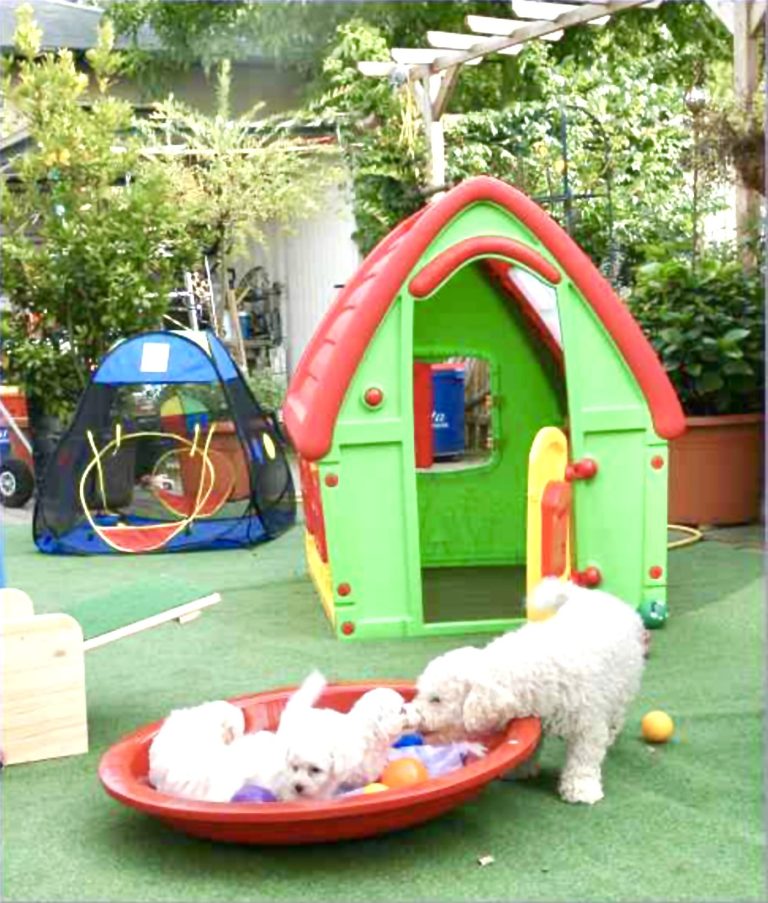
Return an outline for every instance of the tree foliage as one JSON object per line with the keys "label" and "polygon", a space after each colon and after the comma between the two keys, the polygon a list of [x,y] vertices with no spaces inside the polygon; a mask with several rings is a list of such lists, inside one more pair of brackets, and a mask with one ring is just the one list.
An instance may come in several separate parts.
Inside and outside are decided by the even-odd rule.
{"label": "tree foliage", "polygon": [[167,174],[141,161],[138,142],[130,133],[132,113],[130,105],[107,94],[111,78],[119,69],[119,56],[112,51],[113,30],[105,24],[89,59],[99,88],[95,101],[83,104],[89,78],[78,70],[70,50],[39,54],[40,34],[29,7],[21,7],[16,35],[17,60],[6,60],[4,95],[26,123],[34,146],[16,160],[17,183],[3,187],[2,212],[6,233],[2,245],[3,284],[12,306],[2,319],[6,376],[24,384],[29,397],[52,414],[66,414],[86,384],[89,372],[115,339],[157,326],[166,307],[167,295],[181,268],[193,260],[196,248],[185,211],[177,206]]}
{"label": "tree foliage", "polygon": [[[518,56],[489,56],[482,65],[463,69],[449,109],[467,118],[452,128],[447,144],[450,181],[481,171],[511,179],[539,198],[561,194],[564,163],[560,137],[562,111],[567,113],[570,188],[578,194],[601,195],[574,205],[573,233],[609,272],[626,280],[633,266],[643,259],[644,247],[662,242],[679,243],[691,224],[691,197],[681,171],[690,163],[690,124],[683,105],[684,91],[730,59],[730,38],[723,25],[697,0],[664,4],[658,9],[620,12],[604,27],[585,26],[568,29],[560,42],[531,41]],[[357,195],[358,240],[365,251],[398,220],[422,203],[427,151],[418,129],[420,112],[400,88],[359,75],[354,64],[361,59],[386,59],[391,46],[424,46],[428,28],[463,32],[466,13],[501,15],[498,4],[485,2],[173,4],[158,0],[113,4],[115,21],[149,22],[179,59],[199,59],[205,43],[204,60],[222,52],[259,54],[304,71],[309,81],[310,110],[338,120]],[[554,203],[549,211],[565,222],[564,207]]]}
{"label": "tree foliage", "polygon": [[234,120],[227,115],[226,85],[221,85],[220,110],[215,116],[204,115],[170,97],[156,104],[150,118],[138,125],[145,140],[157,150],[157,162],[173,186],[176,205],[190,207],[190,218],[199,231],[209,236],[208,252],[217,260],[220,280],[224,278],[232,255],[244,250],[248,240],[263,241],[266,224],[280,224],[287,228],[298,220],[312,215],[319,209],[328,188],[341,178],[335,150],[327,145],[314,145],[290,134],[278,118],[258,118],[260,104]]}

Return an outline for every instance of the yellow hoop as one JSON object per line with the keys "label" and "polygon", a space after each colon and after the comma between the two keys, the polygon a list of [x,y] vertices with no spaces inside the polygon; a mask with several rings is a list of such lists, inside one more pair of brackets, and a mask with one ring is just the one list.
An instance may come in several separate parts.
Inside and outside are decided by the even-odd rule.
{"label": "yellow hoop", "polygon": [[[96,447],[90,430],[87,435],[95,456],[83,472],[79,487],[79,496],[82,509],[92,529],[105,543],[115,550],[121,552],[131,551],[122,548],[112,541],[94,520],[86,502],[85,493],[85,483],[92,469],[96,467],[99,474],[100,488],[107,513],[106,502],[101,464],[101,458],[118,442],[114,438],[100,452]],[[215,483],[215,470],[208,454],[210,445],[215,429],[215,424],[211,424],[202,453],[203,466],[207,468],[210,479],[208,488],[204,496],[202,490],[204,481],[202,468],[194,509],[189,516],[178,522],[177,528],[162,543],[163,547],[174,538],[195,520],[206,503]],[[122,436],[122,441],[148,437],[171,439],[183,445],[192,446],[192,442],[180,435],[150,431],[145,431]],[[167,529],[168,524],[148,524],[133,528],[145,531],[150,531],[157,528]]]}
{"label": "yellow hoop", "polygon": [[[235,476],[231,465],[225,454],[220,451],[213,450],[208,453],[215,471],[214,459],[211,455],[219,455],[219,467],[225,467],[225,477],[229,482],[226,493],[222,494],[221,500],[217,506],[208,511],[204,511],[205,502],[201,507],[198,518],[208,518],[213,516],[228,502],[235,480]],[[162,495],[153,490],[154,498],[170,513],[176,516],[180,516],[185,513],[176,508]],[[167,457],[179,453],[178,449],[169,449],[156,460],[152,473],[155,475],[160,465]]]}
{"label": "yellow hoop", "polygon": [[106,499],[103,470],[101,464],[101,458],[99,453],[91,430],[88,430],[86,434],[91,448],[97,462],[97,470],[98,486],[101,496],[102,502],[102,506],[105,512],[112,514],[109,510]]}
{"label": "yellow hoop", "polygon": [[668,541],[667,546],[668,549],[680,548],[694,544],[703,539],[703,533],[695,528],[683,525],[673,524],[667,524],[667,531],[681,532],[687,535],[681,540]]}

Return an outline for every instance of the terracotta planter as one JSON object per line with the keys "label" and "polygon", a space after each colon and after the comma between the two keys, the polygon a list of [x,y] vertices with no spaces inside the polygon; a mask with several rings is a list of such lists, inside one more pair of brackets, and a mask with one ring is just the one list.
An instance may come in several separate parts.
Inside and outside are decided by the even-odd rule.
{"label": "terracotta planter", "polygon": [[764,464],[764,418],[761,413],[687,418],[687,429],[683,436],[670,442],[669,522],[692,525],[724,525],[746,523],[758,520],[760,516],[763,486]]}

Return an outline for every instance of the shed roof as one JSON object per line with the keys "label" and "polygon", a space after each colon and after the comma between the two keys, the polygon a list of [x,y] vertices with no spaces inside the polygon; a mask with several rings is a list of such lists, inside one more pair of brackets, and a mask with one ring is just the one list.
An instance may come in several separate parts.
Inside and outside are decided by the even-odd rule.
{"label": "shed roof", "polygon": [[[23,5],[32,5],[35,19],[42,32],[42,50],[53,50],[65,47],[77,51],[89,49],[96,45],[98,28],[104,9],[96,6],[64,0],[3,0],[0,4],[0,46],[5,49],[10,47],[16,24],[16,10]],[[162,44],[149,27],[143,26],[138,29],[137,40],[138,46],[146,50],[159,50]],[[118,48],[128,47],[132,42],[129,37],[119,37],[115,43]]]}
{"label": "shed roof", "polygon": [[329,309],[304,352],[291,381],[283,410],[286,428],[300,455],[314,461],[326,455],[331,447],[335,422],[350,383],[372,338],[410,272],[439,231],[462,210],[478,202],[491,202],[509,211],[539,239],[587,301],[615,343],[645,396],[656,432],[663,438],[673,438],[684,431],[684,419],[678,398],[655,353],[637,323],[589,258],[556,222],[525,195],[500,180],[482,176],[465,181],[400,224],[375,247]]}

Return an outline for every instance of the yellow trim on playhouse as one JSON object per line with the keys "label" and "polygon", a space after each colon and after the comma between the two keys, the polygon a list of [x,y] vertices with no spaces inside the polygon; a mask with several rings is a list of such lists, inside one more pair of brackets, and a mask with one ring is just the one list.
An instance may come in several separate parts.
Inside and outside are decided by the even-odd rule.
{"label": "yellow trim on playhouse", "polygon": [[334,627],[336,623],[332,585],[332,580],[330,566],[322,561],[312,534],[305,530],[305,553],[309,574],[319,595],[327,616]]}
{"label": "yellow trim on playhouse", "polygon": [[[530,450],[528,462],[527,523],[527,548],[526,593],[528,597],[542,578],[542,501],[546,487],[552,481],[563,481],[568,460],[568,441],[563,432],[555,427],[544,427],[537,433]],[[526,612],[528,620],[541,620],[550,616],[551,612],[539,612],[528,607]],[[566,557],[568,563],[571,559],[571,537],[569,533]],[[567,580],[571,574],[569,565],[561,578]]]}

